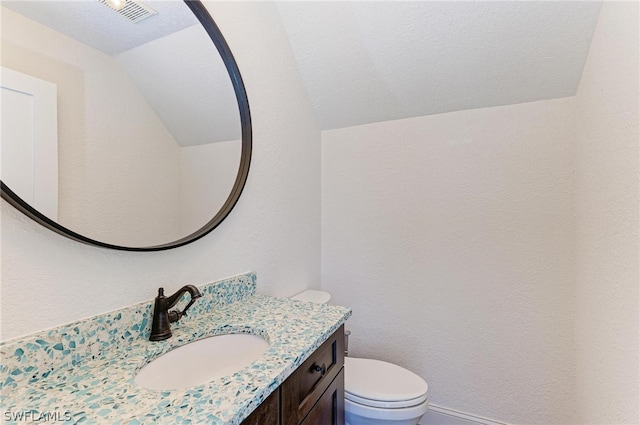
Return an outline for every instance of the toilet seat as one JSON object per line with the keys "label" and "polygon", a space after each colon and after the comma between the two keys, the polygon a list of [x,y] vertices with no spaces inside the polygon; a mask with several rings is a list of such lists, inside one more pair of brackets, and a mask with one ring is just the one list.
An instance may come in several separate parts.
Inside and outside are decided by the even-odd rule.
{"label": "toilet seat", "polygon": [[375,408],[396,409],[402,408],[413,407],[421,404],[428,399],[428,394],[424,394],[423,396],[413,399],[394,402],[375,400],[359,397],[350,393],[345,390],[345,399],[361,405]]}
{"label": "toilet seat", "polygon": [[408,408],[421,405],[428,400],[428,385],[424,379],[400,366],[379,360],[345,357],[345,399],[363,406],[388,409]]}

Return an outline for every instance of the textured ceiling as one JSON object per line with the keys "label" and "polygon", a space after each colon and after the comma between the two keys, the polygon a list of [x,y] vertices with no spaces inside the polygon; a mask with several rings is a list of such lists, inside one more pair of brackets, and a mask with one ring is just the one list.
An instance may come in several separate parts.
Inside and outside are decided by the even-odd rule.
{"label": "textured ceiling", "polygon": [[181,0],[147,0],[143,2],[159,13],[137,23],[132,23],[96,0],[32,1],[11,1],[2,0],[1,5],[43,25],[103,52],[117,61],[135,84],[180,146],[192,146],[221,141],[237,140],[241,138],[240,120],[236,98],[227,70],[213,43],[195,16]]}
{"label": "textured ceiling", "polygon": [[151,41],[199,23],[197,19],[185,5],[182,1],[141,0],[145,4],[159,13],[135,24],[129,21],[108,7],[94,0],[66,0],[46,1],[2,0],[2,5],[26,17],[82,42],[109,55],[114,55],[139,46]]}
{"label": "textured ceiling", "polygon": [[439,2],[430,1],[412,2],[311,2],[278,2],[278,8],[304,82],[321,127],[326,129],[475,108],[519,103],[575,95],[600,10],[601,2],[544,1],[540,2],[511,1]]}
{"label": "textured ceiling", "polygon": [[125,70],[179,144],[183,146],[190,146],[208,144],[213,142],[237,140],[241,140],[241,127],[238,106],[231,81],[223,61],[211,40],[201,25],[195,25],[119,54],[115,58]]}
{"label": "textured ceiling", "polygon": [[[294,1],[276,3],[307,91],[322,130],[368,123],[468,109],[526,102],[574,95],[580,79],[601,5],[593,1],[477,1],[471,2],[449,1]],[[3,1],[2,4],[110,54],[121,53],[116,55],[182,145],[240,138],[237,107],[228,76],[212,45],[186,41],[180,33],[196,21],[181,1],[144,1],[161,13],[138,24],[132,24],[94,0],[74,1]],[[172,95],[162,100],[157,95],[157,88]],[[211,103],[211,99],[224,99],[226,107]],[[203,63],[214,54],[213,64]],[[200,117],[216,108],[215,113]],[[165,87],[177,88],[170,92]]]}

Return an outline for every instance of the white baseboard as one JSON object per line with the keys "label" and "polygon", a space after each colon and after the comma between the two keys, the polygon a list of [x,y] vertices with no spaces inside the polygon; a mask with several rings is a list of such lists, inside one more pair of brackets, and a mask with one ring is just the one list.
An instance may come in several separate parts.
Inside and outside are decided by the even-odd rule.
{"label": "white baseboard", "polygon": [[494,420],[477,416],[462,412],[434,405],[430,405],[427,413],[423,417],[420,422],[420,425],[508,425],[508,424]]}

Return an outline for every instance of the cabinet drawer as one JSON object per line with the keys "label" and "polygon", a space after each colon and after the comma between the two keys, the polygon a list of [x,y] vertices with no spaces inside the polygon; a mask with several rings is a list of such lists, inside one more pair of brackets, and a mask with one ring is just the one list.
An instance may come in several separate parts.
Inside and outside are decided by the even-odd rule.
{"label": "cabinet drawer", "polygon": [[309,357],[281,386],[281,413],[282,425],[298,425],[310,411],[341,370],[344,362],[344,326],[342,326]]}
{"label": "cabinet drawer", "polygon": [[280,390],[276,389],[253,413],[240,424],[242,425],[279,425],[279,400]]}

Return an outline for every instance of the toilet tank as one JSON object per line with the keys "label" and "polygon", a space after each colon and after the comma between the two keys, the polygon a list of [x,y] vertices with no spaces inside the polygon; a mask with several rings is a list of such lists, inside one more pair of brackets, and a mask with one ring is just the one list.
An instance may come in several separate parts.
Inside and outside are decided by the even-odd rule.
{"label": "toilet tank", "polygon": [[290,298],[296,300],[307,302],[312,302],[320,304],[326,304],[331,300],[331,296],[328,292],[316,290],[306,290]]}

